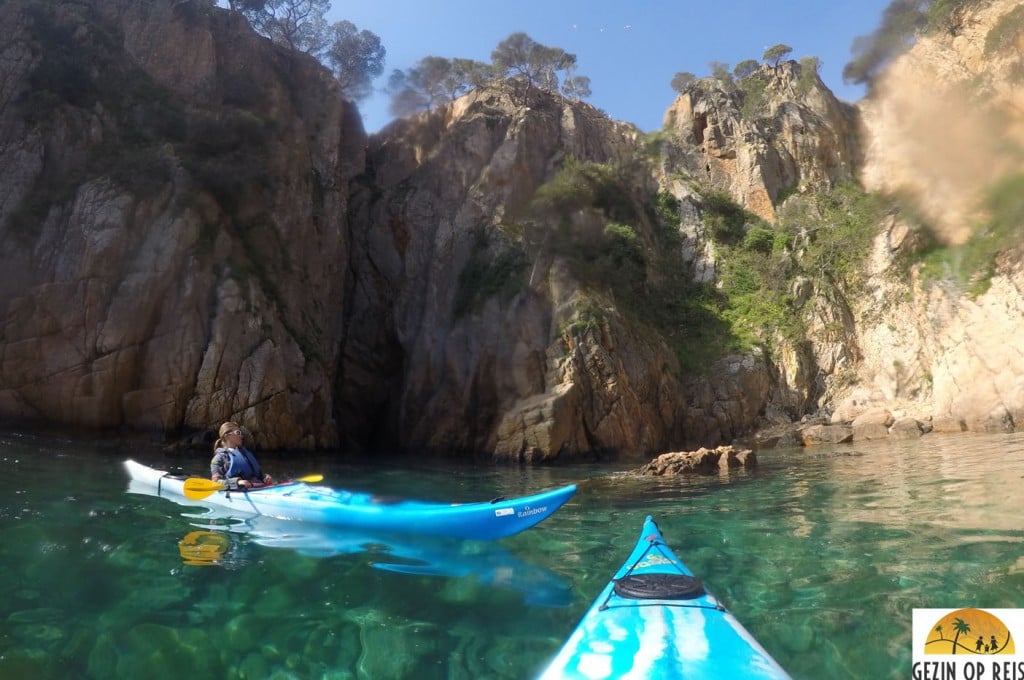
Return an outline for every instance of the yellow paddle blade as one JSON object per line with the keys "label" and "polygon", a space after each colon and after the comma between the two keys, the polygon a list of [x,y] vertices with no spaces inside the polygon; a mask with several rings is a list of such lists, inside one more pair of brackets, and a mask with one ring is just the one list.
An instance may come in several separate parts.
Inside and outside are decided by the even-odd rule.
{"label": "yellow paddle blade", "polygon": [[324,476],[321,474],[313,474],[305,476],[296,478],[295,482],[296,481],[307,483],[313,483],[318,482],[323,480]]}
{"label": "yellow paddle blade", "polygon": [[217,491],[225,489],[224,485],[214,481],[202,478],[190,478],[184,481],[183,491],[185,496],[191,499],[198,500],[204,499]]}
{"label": "yellow paddle blade", "polygon": [[193,531],[186,535],[179,543],[180,554],[185,565],[200,566],[219,565],[221,559],[226,551],[230,546],[230,540],[225,535],[207,531]]}

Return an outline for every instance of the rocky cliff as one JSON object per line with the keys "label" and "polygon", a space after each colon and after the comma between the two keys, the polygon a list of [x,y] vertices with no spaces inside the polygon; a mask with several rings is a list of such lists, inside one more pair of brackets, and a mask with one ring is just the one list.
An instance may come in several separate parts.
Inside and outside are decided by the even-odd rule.
{"label": "rocky cliff", "polygon": [[744,80],[756,83],[756,88],[737,89],[699,81],[679,96],[664,115],[664,128],[677,142],[666,146],[663,170],[666,176],[681,172],[703,184],[729,192],[742,205],[765,220],[773,221],[784,194],[831,186],[854,176],[859,163],[856,109],[836,99],[809,67],[790,61],[774,66],[766,64]]}
{"label": "rocky cliff", "polygon": [[522,238],[509,234],[538,189],[550,180],[569,157],[583,163],[604,164],[628,159],[637,152],[638,136],[632,127],[611,121],[586,104],[568,105],[541,93],[525,106],[501,88],[484,88],[439,111],[397,123],[371,139],[368,155],[369,176],[353,195],[353,218],[363,236],[353,242],[353,292],[339,393],[344,397],[344,427],[361,439],[436,451],[491,452],[502,459],[529,460],[607,450],[645,453],[663,447],[677,426],[682,399],[672,374],[661,367],[672,359],[661,343],[640,338],[610,310],[603,323],[571,329],[580,316],[581,284],[563,258],[531,252]]}
{"label": "rocky cliff", "polygon": [[[1022,332],[1024,277],[1019,246],[1024,212],[1019,208],[1024,140],[1024,102],[1019,75],[1024,67],[1024,13],[1016,0],[972,3],[954,13],[948,30],[924,36],[881,75],[870,96],[859,105],[864,117],[865,162],[860,175],[868,188],[909,197],[914,212],[894,215],[881,226],[869,264],[870,294],[856,303],[856,341],[863,359],[857,368],[857,380],[835,398],[837,418],[850,419],[867,408],[882,407],[923,419],[935,418],[952,430],[1009,431],[1024,426],[1024,357],[1015,339]],[[930,270],[917,254],[930,242],[952,255]],[[992,253],[986,266],[971,268],[971,252]]]}
{"label": "rocky cliff", "polygon": [[363,134],[356,110],[339,98],[332,79],[316,62],[274,49],[239,17],[200,4],[106,0],[55,4],[13,1],[0,6],[0,158],[0,267],[0,411],[9,418],[96,428],[124,426],[173,432],[206,428],[227,417],[250,423],[264,446],[337,444],[333,387],[341,325],[349,179],[363,170]]}
{"label": "rocky cliff", "polygon": [[[958,178],[926,160],[935,143],[921,124],[918,99],[905,93],[925,73],[954,92],[981,85],[992,110],[978,111],[937,87],[927,92],[960,113],[967,131],[948,140],[967,158],[980,122],[999,116],[1018,131],[1019,90],[1009,80],[1020,51],[979,48],[1014,2],[980,3],[957,15],[957,31],[920,40],[858,108],[837,101],[808,64],[765,65],[740,89],[699,81],[665,113],[666,129],[653,140],[583,104],[535,91],[527,100],[496,83],[368,137],[326,70],[255,35],[241,18],[201,3],[84,0],[57,4],[12,0],[0,7],[0,79],[0,412],[6,420],[191,433],[233,418],[250,426],[260,447],[333,447],[430,451],[531,462],[616,453],[644,456],[670,449],[716,444],[823,409],[848,422],[870,406],[982,428],[1014,428],[1024,415],[1021,356],[1005,339],[1019,330],[1023,276],[1012,249],[1001,253],[991,284],[979,295],[917,266],[931,226],[952,243],[963,241],[983,187],[1016,168],[1013,153]],[[879,235],[852,288],[832,272],[794,279],[785,297],[802,331],[764,338],[767,349],[730,354],[698,297],[713,296],[722,274],[722,243],[707,216],[719,206],[739,241],[810,195],[825,194],[859,177],[872,189],[920,197],[949,196],[952,211],[918,200],[924,219],[894,209],[870,229]],[[808,213],[783,248],[791,262],[811,251],[829,219]]]}

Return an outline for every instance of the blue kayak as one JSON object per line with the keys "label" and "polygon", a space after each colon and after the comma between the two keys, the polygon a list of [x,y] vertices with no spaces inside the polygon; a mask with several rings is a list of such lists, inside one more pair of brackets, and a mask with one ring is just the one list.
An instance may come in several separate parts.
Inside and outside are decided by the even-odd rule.
{"label": "blue kayak", "polygon": [[[410,500],[394,500],[367,493],[341,490],[298,482],[288,482],[246,491],[218,491],[210,493],[202,503],[228,508],[241,517],[259,515],[288,520],[296,520],[357,529],[484,540],[493,540],[513,535],[536,525],[552,514],[575,493],[576,487],[571,485],[524,497],[469,503],[439,503]],[[193,504],[184,494],[185,477],[149,467],[128,459],[124,464],[133,483],[145,485],[156,490],[157,494]]]}
{"label": "blue kayak", "polygon": [[[281,520],[260,515],[241,518],[230,510],[196,501],[178,500],[188,505],[182,508],[181,516],[190,526],[191,531],[180,540],[178,546],[184,564],[190,566],[218,565],[232,567],[243,565],[248,561],[250,544],[289,551],[315,558],[326,558],[341,555],[362,555],[369,566],[386,572],[423,577],[469,579],[494,588],[519,591],[527,604],[545,607],[568,607],[572,601],[570,584],[559,575],[543,567],[520,559],[498,542],[469,541],[451,537],[372,532],[309,522]],[[129,485],[129,492],[153,496],[158,495],[155,487],[133,481]]]}
{"label": "blue kayak", "polygon": [[739,680],[753,678],[790,678],[726,608],[709,593],[665,543],[663,536],[652,518],[648,516],[633,552],[596,600],[558,654],[540,676],[540,680],[597,679],[675,680],[681,678],[692,679]]}

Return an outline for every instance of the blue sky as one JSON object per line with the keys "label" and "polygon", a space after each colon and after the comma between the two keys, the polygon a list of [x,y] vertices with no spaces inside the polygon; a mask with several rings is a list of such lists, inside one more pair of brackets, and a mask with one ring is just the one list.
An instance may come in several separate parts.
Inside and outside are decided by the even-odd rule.
{"label": "blue sky", "polygon": [[[392,69],[407,69],[426,56],[471,58],[489,63],[493,48],[511,33],[523,31],[537,42],[577,54],[577,74],[590,77],[592,95],[586,100],[616,119],[631,122],[647,133],[661,128],[662,115],[676,97],[669,84],[675,72],[688,71],[698,76],[709,75],[711,60],[734,65],[746,59],[760,60],[766,48],[782,43],[794,48],[788,58],[819,57],[823,82],[840,98],[853,103],[864,95],[863,88],[844,85],[841,75],[843,66],[850,61],[853,38],[875,31],[890,0],[721,0],[717,2],[686,0],[515,0],[508,2],[485,0],[372,0],[344,3],[336,0],[327,18],[332,22],[345,19],[380,36],[387,53],[384,75],[374,85],[383,88]],[[378,94],[358,104],[368,133],[377,131],[390,120],[387,96]]]}

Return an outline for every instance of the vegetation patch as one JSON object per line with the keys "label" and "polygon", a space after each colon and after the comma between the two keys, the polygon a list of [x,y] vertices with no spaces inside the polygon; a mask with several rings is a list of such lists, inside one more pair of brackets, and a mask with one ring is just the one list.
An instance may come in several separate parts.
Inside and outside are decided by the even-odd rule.
{"label": "vegetation patch", "polygon": [[183,163],[196,180],[198,186],[210,192],[229,215],[237,215],[248,197],[268,192],[273,188],[273,178],[270,170],[269,155],[274,143],[275,124],[262,118],[252,111],[228,108],[217,112],[197,112],[190,118],[186,142],[181,149]]}
{"label": "vegetation patch", "polygon": [[739,88],[743,94],[743,102],[740,111],[742,117],[747,120],[753,120],[763,108],[767,97],[768,78],[763,74],[755,73],[741,79],[739,83]]}
{"label": "vegetation patch", "polygon": [[820,59],[813,56],[806,56],[800,59],[800,72],[796,87],[796,93],[800,96],[805,96],[810,93],[817,81],[817,77],[820,67]]}
{"label": "vegetation patch", "polygon": [[615,163],[587,163],[570,156],[565,159],[563,166],[551,181],[538,188],[530,206],[530,212],[545,215],[553,215],[563,221],[569,220],[574,213],[586,209],[600,210],[612,219],[627,222],[634,220],[638,217],[636,203],[627,187],[631,185],[631,168]]}
{"label": "vegetation patch", "polygon": [[[649,334],[652,344],[667,343],[674,351],[684,372],[697,372],[737,346],[722,312],[726,301],[713,287],[694,283],[681,263],[680,202],[666,191],[654,195],[641,188],[643,172],[630,163],[612,164],[584,163],[571,158],[549,184],[540,187],[524,214],[505,228],[506,235],[521,242],[528,257],[557,256],[565,262],[589,299],[605,299],[634,330]],[[597,305],[579,312],[570,332],[598,326],[607,314]],[[726,224],[744,211],[716,193],[707,202],[720,208],[719,217]]]}
{"label": "vegetation patch", "polygon": [[506,302],[526,288],[527,259],[524,252],[516,246],[505,246],[496,252],[492,249],[483,229],[479,229],[474,247],[466,264],[460,273],[454,303],[454,317],[460,318],[481,309],[488,299],[497,296]]}
{"label": "vegetation patch", "polygon": [[987,57],[992,55],[1013,49],[1021,44],[1024,39],[1024,5],[1020,5],[1001,17],[986,35],[984,52]]}
{"label": "vegetation patch", "polygon": [[604,323],[606,316],[604,311],[596,300],[588,297],[577,304],[573,320],[560,330],[563,336],[574,337],[589,331],[596,331]]}
{"label": "vegetation patch", "polygon": [[1024,174],[1014,174],[997,183],[989,192],[983,204],[988,218],[977,227],[966,242],[956,247],[935,247],[925,255],[923,274],[933,280],[952,280],[972,294],[979,295],[987,290],[995,273],[996,259],[1001,252],[1019,245],[1024,234]]}
{"label": "vegetation patch", "polygon": [[[726,239],[718,242],[721,304],[718,309],[720,316],[729,326],[737,350],[772,344],[775,334],[796,342],[806,334],[801,310],[791,293],[796,278],[809,278],[820,288],[835,287],[846,295],[854,295],[862,283],[861,275],[883,208],[881,201],[851,183],[832,190],[792,198],[781,212],[779,220],[775,225],[746,214],[742,238],[736,238],[735,226],[725,231]],[[722,213],[718,220],[738,222],[741,206],[725,206],[723,196],[709,206]]]}
{"label": "vegetation patch", "polygon": [[784,211],[781,223],[799,245],[806,248],[799,261],[801,273],[819,281],[831,281],[848,293],[856,292],[862,283],[863,264],[868,256],[878,225],[886,206],[879,196],[866,193],[855,183],[848,182],[826,192],[819,192],[802,201],[793,202],[793,211]]}
{"label": "vegetation patch", "polygon": [[702,373],[716,360],[741,348],[741,341],[735,334],[723,311],[728,303],[726,297],[712,285],[694,283],[676,260],[674,268],[667,269],[664,262],[660,268],[665,278],[649,288],[643,296],[624,300],[625,316],[633,318],[652,330],[672,349],[684,374]]}
{"label": "vegetation patch", "polygon": [[[713,284],[696,283],[681,262],[680,202],[668,193],[645,195],[623,174],[610,173],[608,168],[574,162],[538,191],[529,213],[517,229],[529,253],[550,252],[564,258],[580,282],[597,297],[611,297],[624,319],[637,329],[646,329],[673,348],[684,372],[699,372],[724,355],[771,344],[778,335],[797,341],[805,336],[801,312],[790,294],[796,277],[810,277],[821,287],[834,286],[853,293],[860,284],[860,269],[869,251],[881,213],[881,203],[851,183],[826,192],[791,197],[778,224],[767,223],[737,204],[727,192],[698,187],[697,204],[708,235],[714,241],[719,279]],[[614,178],[625,183],[614,189],[594,184]],[[632,215],[630,220],[615,219],[613,215]]]}
{"label": "vegetation patch", "polygon": [[776,206],[783,204],[786,200],[797,193],[799,189],[799,181],[797,180],[790,184],[779,189],[773,201]]}
{"label": "vegetation patch", "polygon": [[653,131],[644,135],[642,139],[642,153],[645,158],[652,161],[656,161],[662,157],[664,145],[671,141],[674,136],[672,132],[663,129]]}
{"label": "vegetation patch", "polygon": [[716,242],[728,245],[734,245],[744,238],[747,222],[759,219],[736,203],[727,191],[702,188],[698,190],[702,201],[704,223],[710,235]]}
{"label": "vegetation patch", "polygon": [[674,252],[678,250],[682,243],[680,232],[680,201],[673,195],[666,191],[659,191],[647,205],[647,212],[652,222],[659,227],[660,240]]}

